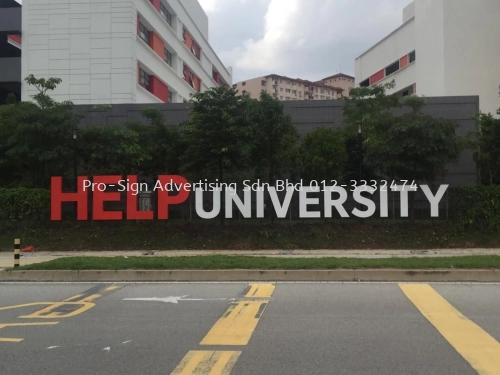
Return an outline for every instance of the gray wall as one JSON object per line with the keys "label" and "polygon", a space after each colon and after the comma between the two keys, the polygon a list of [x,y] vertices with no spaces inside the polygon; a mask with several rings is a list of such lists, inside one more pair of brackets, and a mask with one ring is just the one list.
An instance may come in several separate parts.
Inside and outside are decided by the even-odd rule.
{"label": "gray wall", "polygon": [[0,8],[0,35],[13,34],[21,34],[22,25],[22,10],[20,6],[18,7]]}
{"label": "gray wall", "polygon": [[[165,115],[168,125],[176,125],[188,119],[189,104],[139,104],[133,105],[126,104],[122,105],[115,105],[108,111],[104,113],[93,110],[93,105],[80,105],[75,107],[78,113],[82,113],[85,117],[81,122],[81,127],[104,124],[114,124],[121,125],[127,121],[143,121],[140,111],[145,108],[158,107]],[[283,102],[286,111],[291,117],[300,134],[304,134],[318,127],[331,127],[338,128],[343,126],[342,107],[345,101],[339,100],[332,100],[328,101],[291,101]],[[459,125],[458,135],[463,136],[475,129],[475,121],[471,117],[479,112],[479,96],[468,96],[466,97],[450,97],[428,98],[428,104],[423,112],[433,116],[456,121]],[[467,186],[476,184],[476,168],[470,151],[464,151],[458,163],[448,166],[448,175],[438,183],[444,182],[454,186]],[[395,111],[403,114],[403,109]]]}

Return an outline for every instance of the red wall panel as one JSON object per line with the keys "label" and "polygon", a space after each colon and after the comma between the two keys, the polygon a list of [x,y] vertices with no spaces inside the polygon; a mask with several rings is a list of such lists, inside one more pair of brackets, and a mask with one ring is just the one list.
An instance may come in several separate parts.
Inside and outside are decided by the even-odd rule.
{"label": "red wall panel", "polygon": [[163,59],[165,54],[164,49],[164,43],[162,39],[154,32],[150,32],[149,39],[150,43],[150,47]]}
{"label": "red wall panel", "polygon": [[22,37],[20,35],[14,34],[12,35],[8,35],[8,39],[12,41],[21,45],[22,43]]}
{"label": "red wall panel", "polygon": [[380,81],[385,78],[385,71],[384,69],[376,73],[370,77],[370,85],[372,85]]}
{"label": "red wall panel", "polygon": [[401,69],[407,66],[408,64],[409,58],[408,60],[408,55],[403,57],[400,60],[400,69]]}
{"label": "red wall panel", "polygon": [[160,10],[160,1],[162,0],[150,0],[150,1],[155,8],[156,8],[159,13]]}
{"label": "red wall panel", "polygon": [[164,102],[168,102],[168,86],[165,84],[155,76],[151,75],[150,78],[150,87],[151,91],[153,94]]}

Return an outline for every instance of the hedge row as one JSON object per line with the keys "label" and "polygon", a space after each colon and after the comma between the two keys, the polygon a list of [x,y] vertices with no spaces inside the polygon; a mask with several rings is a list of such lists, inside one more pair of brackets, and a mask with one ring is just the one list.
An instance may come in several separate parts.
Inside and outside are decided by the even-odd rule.
{"label": "hedge row", "polygon": [[41,189],[13,188],[14,189],[0,188],[0,222],[15,223],[38,222],[48,220],[50,213],[50,191]]}
{"label": "hedge row", "polygon": [[456,228],[461,231],[470,230],[477,230],[500,231],[500,186],[477,186],[473,187],[467,187],[455,188],[452,193],[453,197],[453,223]]}

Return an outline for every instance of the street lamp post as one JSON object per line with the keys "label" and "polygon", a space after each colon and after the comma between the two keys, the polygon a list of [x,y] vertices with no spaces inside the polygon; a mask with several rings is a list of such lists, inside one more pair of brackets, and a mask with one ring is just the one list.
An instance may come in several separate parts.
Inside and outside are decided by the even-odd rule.
{"label": "street lamp post", "polygon": [[362,140],[362,123],[360,122],[358,122],[358,149],[359,169],[359,182],[361,185],[362,177],[362,169],[363,159]]}

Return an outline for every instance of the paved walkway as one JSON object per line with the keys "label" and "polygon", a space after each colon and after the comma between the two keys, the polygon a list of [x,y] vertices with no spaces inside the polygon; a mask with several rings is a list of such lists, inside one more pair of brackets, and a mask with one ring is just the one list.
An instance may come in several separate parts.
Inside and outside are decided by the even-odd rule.
{"label": "paved walkway", "polygon": [[[240,250],[234,251],[229,250],[219,251],[204,250],[202,251],[188,250],[182,251],[154,251],[154,255],[147,255],[156,257],[175,256],[225,255],[256,256],[300,258],[342,257],[355,258],[384,258],[399,257],[403,258],[414,257],[449,257],[479,255],[493,255],[500,256],[500,249],[437,249],[433,250],[267,250],[245,251]],[[25,265],[44,262],[64,257],[85,256],[110,257],[125,256],[129,257],[138,256],[142,256],[146,251],[90,251],[74,252],[45,252],[23,253],[21,257],[21,265]],[[8,268],[13,266],[13,252],[0,252],[0,269]]]}

